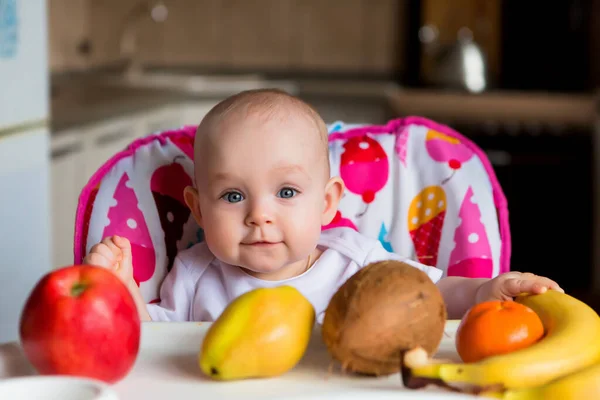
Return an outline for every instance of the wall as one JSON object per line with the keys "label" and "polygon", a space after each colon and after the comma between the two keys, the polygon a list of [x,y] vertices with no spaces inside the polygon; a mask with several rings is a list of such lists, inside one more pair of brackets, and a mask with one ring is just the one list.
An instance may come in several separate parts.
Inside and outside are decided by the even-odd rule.
{"label": "wall", "polygon": [[[217,67],[281,69],[389,73],[402,72],[405,2],[396,0],[254,0],[250,2],[242,0],[168,0],[169,18],[162,24],[153,23],[149,18],[139,23],[139,58],[149,63],[171,66],[199,65]],[[126,14],[137,4],[137,0],[49,0],[51,69],[61,71],[105,65],[119,61],[119,40]],[[78,47],[88,39],[91,46],[89,55],[78,53]]]}
{"label": "wall", "polygon": [[49,55],[50,61],[50,68],[52,71],[75,70],[88,67],[90,64],[87,58],[83,55],[77,52],[78,46],[88,37],[89,11],[89,6],[90,0],[48,0]]}

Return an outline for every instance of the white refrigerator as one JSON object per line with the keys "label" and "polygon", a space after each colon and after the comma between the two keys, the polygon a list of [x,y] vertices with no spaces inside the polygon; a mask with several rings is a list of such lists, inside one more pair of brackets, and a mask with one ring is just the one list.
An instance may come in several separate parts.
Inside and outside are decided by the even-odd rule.
{"label": "white refrigerator", "polygon": [[0,0],[0,343],[18,339],[18,323],[21,311],[27,296],[40,278],[51,269],[50,252],[50,206],[49,177],[50,173],[49,148],[49,88],[47,46],[47,13],[46,0]]}

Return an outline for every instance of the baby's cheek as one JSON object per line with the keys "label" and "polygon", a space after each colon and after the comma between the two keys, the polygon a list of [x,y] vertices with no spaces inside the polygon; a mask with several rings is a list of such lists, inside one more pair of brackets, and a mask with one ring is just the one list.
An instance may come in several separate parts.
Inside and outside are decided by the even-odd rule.
{"label": "baby's cheek", "polygon": [[236,233],[239,232],[239,227],[234,226],[233,219],[224,216],[214,215],[210,218],[206,218],[205,221],[204,233],[206,242],[213,253],[219,258],[229,258],[234,247],[232,243],[236,242],[235,237]]}
{"label": "baby's cheek", "polygon": [[288,233],[292,235],[295,251],[299,253],[311,252],[317,244],[321,232],[320,217],[319,213],[309,212],[303,213],[293,213],[293,221],[289,221],[288,229]]}

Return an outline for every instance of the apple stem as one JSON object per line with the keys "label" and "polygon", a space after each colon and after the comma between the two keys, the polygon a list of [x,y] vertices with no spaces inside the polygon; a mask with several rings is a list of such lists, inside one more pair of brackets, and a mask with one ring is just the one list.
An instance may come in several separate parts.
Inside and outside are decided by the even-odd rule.
{"label": "apple stem", "polygon": [[87,286],[84,284],[80,282],[75,284],[74,284],[71,289],[71,295],[75,297],[77,297],[81,295],[83,293]]}

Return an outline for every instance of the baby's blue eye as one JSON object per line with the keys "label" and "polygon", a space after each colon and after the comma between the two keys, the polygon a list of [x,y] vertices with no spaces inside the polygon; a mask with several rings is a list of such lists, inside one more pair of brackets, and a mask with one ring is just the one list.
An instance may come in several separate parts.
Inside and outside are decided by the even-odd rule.
{"label": "baby's blue eye", "polygon": [[298,192],[294,189],[290,188],[284,188],[279,191],[278,196],[282,198],[292,198]]}
{"label": "baby's blue eye", "polygon": [[228,192],[222,196],[223,199],[230,203],[235,203],[239,202],[243,200],[243,196],[241,193],[237,192]]}

